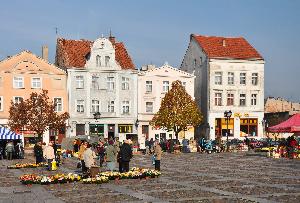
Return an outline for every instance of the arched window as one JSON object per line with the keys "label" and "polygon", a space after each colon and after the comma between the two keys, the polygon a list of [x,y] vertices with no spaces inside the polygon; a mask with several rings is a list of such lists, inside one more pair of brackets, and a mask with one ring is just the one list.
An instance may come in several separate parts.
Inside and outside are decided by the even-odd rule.
{"label": "arched window", "polygon": [[101,58],[98,54],[96,57],[96,66],[99,67],[101,66]]}
{"label": "arched window", "polygon": [[109,66],[110,64],[110,57],[109,56],[105,56],[105,66]]}

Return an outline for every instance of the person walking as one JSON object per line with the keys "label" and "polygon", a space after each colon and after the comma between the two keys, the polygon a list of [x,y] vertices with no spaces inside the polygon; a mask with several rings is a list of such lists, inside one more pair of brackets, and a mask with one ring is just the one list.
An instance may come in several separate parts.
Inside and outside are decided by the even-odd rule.
{"label": "person walking", "polygon": [[11,142],[8,142],[5,149],[7,153],[7,158],[8,160],[12,160],[13,159],[14,147],[13,142],[9,141]]}
{"label": "person walking", "polygon": [[48,145],[48,146],[45,147],[44,152],[44,157],[47,161],[48,165],[48,170],[51,171],[52,169],[52,161],[55,160],[55,156],[53,146],[52,147],[53,143],[50,142]]}
{"label": "person walking", "polygon": [[107,166],[110,171],[114,171],[116,164],[117,159],[117,155],[118,151],[117,152],[117,147],[118,146],[114,145],[114,141],[113,140],[109,140],[108,144],[109,144],[106,149],[106,156]]}
{"label": "person walking", "polygon": [[36,159],[36,164],[38,164],[42,162],[43,162],[43,153],[42,144],[40,141],[36,143],[34,147],[34,155]]}
{"label": "person walking", "polygon": [[124,144],[121,146],[120,151],[120,156],[121,160],[122,170],[121,172],[128,172],[129,170],[129,165],[130,159],[131,159],[133,155],[132,154],[132,149],[130,145],[129,146],[130,141],[128,140],[124,140]]}
{"label": "person walking", "polygon": [[86,146],[86,149],[83,154],[83,158],[85,165],[87,174],[88,173],[90,173],[90,171],[91,167],[95,165],[95,161],[96,155],[94,151],[92,150],[91,149],[91,144],[88,143]]}
{"label": "person walking", "polygon": [[158,140],[155,142],[154,150],[155,162],[155,170],[161,171],[160,170],[160,164],[162,153],[162,149]]}
{"label": "person walking", "polygon": [[87,170],[85,164],[83,155],[87,147],[87,142],[82,142],[80,146],[79,152],[78,155],[79,160],[81,161],[82,173],[86,173]]}

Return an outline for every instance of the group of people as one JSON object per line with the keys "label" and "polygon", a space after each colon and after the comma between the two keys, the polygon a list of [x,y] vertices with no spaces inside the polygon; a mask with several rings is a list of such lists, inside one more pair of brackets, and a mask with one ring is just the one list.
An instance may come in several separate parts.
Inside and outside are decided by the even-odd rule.
{"label": "group of people", "polygon": [[9,160],[11,160],[15,158],[18,159],[23,159],[24,157],[24,150],[23,146],[21,142],[14,143],[13,141],[7,141],[9,142],[1,143],[0,146],[0,160],[6,158]]}
{"label": "group of people", "polygon": [[45,142],[43,143],[40,141],[39,141],[35,144],[34,149],[34,155],[36,159],[36,164],[42,163],[43,162],[47,162],[48,164],[48,170],[52,170],[52,163],[53,161],[57,161],[57,146],[54,141],[49,142],[49,143],[47,146]]}

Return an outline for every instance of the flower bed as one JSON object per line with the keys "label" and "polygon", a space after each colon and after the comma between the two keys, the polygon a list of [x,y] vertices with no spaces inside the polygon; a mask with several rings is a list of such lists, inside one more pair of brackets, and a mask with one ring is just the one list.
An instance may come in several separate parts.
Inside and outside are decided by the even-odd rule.
{"label": "flower bed", "polygon": [[133,167],[129,172],[120,173],[118,172],[103,172],[99,173],[100,176],[104,176],[108,177],[109,180],[122,179],[139,179],[148,177],[153,178],[157,177],[162,174],[161,173],[161,172],[155,170],[149,169],[145,169]]}
{"label": "flower bed", "polygon": [[71,173],[67,174],[58,174],[50,176],[39,175],[33,174],[26,174],[20,177],[21,184],[22,183],[27,185],[30,184],[49,184],[66,183],[79,181],[81,180],[81,176],[77,174],[74,174]]}
{"label": "flower bed", "polygon": [[82,179],[83,184],[100,184],[109,182],[109,181],[108,177],[104,176],[97,176],[94,178],[90,178]]}
{"label": "flower bed", "polygon": [[16,169],[27,168],[31,168],[44,167],[49,165],[46,163],[41,163],[37,164],[33,163],[19,163],[21,164],[10,165],[12,166],[7,166],[8,169]]}

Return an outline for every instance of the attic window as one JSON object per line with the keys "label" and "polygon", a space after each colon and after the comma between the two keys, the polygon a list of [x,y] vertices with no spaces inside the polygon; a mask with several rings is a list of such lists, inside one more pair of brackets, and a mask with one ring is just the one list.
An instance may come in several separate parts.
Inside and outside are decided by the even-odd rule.
{"label": "attic window", "polygon": [[110,66],[110,57],[109,56],[105,56],[105,65],[106,67]]}
{"label": "attic window", "polygon": [[96,67],[101,67],[101,56],[97,55],[96,58]]}

